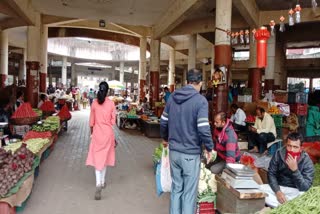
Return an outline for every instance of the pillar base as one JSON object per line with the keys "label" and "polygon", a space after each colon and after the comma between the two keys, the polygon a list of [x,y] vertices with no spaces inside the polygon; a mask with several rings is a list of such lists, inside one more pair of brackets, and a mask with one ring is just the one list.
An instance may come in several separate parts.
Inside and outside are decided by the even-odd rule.
{"label": "pillar base", "polygon": [[1,88],[5,88],[6,87],[6,83],[7,75],[5,74],[0,74],[0,80],[1,78],[0,82],[1,80],[1,87],[0,85]]}
{"label": "pillar base", "polygon": [[146,96],[144,88],[146,83],[146,80],[140,79],[139,89],[140,91],[139,92],[139,96],[140,100],[143,100],[145,97]]}
{"label": "pillar base", "polygon": [[274,79],[265,79],[264,84],[265,82],[264,87],[264,92],[268,92],[270,90],[274,90],[273,86],[274,88]]}
{"label": "pillar base", "polygon": [[169,88],[170,86],[170,91],[171,93],[174,92],[175,88],[175,85],[170,85]]}
{"label": "pillar base", "polygon": [[47,74],[45,73],[40,72],[40,86],[39,88],[40,92],[45,93],[46,91],[46,80]]}
{"label": "pillar base", "polygon": [[221,84],[220,86],[219,84],[217,88],[214,88],[214,91],[215,95],[213,99],[214,110],[214,114],[216,114],[221,111],[226,112],[228,111],[228,88],[227,84]]}
{"label": "pillar base", "polygon": [[158,71],[150,71],[150,103],[153,108],[155,106],[154,103],[159,101],[159,76],[160,76]]}
{"label": "pillar base", "polygon": [[248,87],[251,88],[252,88],[252,101],[254,102],[260,100],[261,90],[261,85],[262,69],[258,68],[249,68],[249,74]]}

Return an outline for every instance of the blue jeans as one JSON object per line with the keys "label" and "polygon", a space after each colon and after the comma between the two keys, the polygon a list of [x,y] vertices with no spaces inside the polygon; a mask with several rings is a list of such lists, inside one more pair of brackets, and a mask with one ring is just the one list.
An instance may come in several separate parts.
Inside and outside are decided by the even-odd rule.
{"label": "blue jeans", "polygon": [[267,144],[275,140],[275,137],[272,132],[268,133],[263,133],[257,134],[259,133],[250,132],[249,136],[248,137],[248,143],[249,149],[253,148],[254,146],[258,147],[259,153],[263,153],[266,149],[267,151]]}
{"label": "blue jeans", "polygon": [[198,186],[200,171],[200,155],[194,155],[186,154],[170,150],[169,154],[171,171],[172,182],[171,193],[170,210],[170,214],[195,214],[196,210],[196,200],[198,192]]}

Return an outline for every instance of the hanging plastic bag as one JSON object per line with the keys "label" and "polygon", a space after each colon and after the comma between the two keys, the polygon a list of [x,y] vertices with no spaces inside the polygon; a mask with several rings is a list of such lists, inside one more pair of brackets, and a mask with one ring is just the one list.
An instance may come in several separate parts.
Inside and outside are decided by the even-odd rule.
{"label": "hanging plastic bag", "polygon": [[164,192],[169,192],[171,191],[171,187],[172,181],[170,170],[169,153],[169,149],[168,147],[164,147],[162,151],[162,157],[160,162],[157,166],[156,173],[156,185],[157,195],[159,196]]}

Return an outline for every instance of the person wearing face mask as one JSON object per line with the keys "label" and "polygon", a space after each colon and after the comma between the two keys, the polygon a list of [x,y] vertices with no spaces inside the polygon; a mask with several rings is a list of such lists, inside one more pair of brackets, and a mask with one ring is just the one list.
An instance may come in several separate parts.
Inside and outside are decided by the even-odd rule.
{"label": "person wearing face mask", "polygon": [[226,118],[228,117],[225,112],[219,112],[214,119],[214,123],[215,127],[213,137],[215,145],[215,149],[217,152],[217,159],[209,166],[212,173],[217,174],[221,173],[225,167],[227,163],[234,163],[240,161],[240,152],[237,141],[238,138],[230,120]]}
{"label": "person wearing face mask", "polygon": [[277,150],[277,151],[272,158],[268,170],[268,176],[269,184],[261,185],[261,189],[269,195],[266,198],[266,204],[272,207],[276,207],[298,196],[303,192],[307,191],[311,187],[314,176],[314,166],[309,156],[306,152],[302,150],[301,145],[303,140],[301,134],[294,132],[287,135],[287,142],[285,146]]}
{"label": "person wearing face mask", "polygon": [[274,141],[276,137],[277,137],[275,124],[273,119],[270,114],[267,113],[262,107],[258,107],[256,110],[256,118],[254,126],[250,127],[249,126],[248,146],[250,150],[249,152],[258,152],[262,153],[266,151],[268,143]]}

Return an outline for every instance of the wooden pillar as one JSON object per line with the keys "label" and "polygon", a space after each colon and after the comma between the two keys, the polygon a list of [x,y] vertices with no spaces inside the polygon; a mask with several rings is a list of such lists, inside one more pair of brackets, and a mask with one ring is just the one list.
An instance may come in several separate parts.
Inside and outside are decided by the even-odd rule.
{"label": "wooden pillar", "polygon": [[261,82],[262,72],[260,68],[249,68],[249,76],[248,87],[251,88],[252,88],[252,100],[253,102],[258,101],[260,100],[261,90]]}

